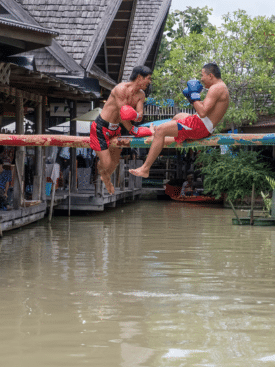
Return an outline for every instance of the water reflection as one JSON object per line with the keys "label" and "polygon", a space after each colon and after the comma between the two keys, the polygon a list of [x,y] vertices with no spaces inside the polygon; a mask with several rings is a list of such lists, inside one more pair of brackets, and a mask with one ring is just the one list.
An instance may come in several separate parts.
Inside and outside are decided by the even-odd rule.
{"label": "water reflection", "polygon": [[0,264],[0,286],[1,308],[0,349],[3,366],[76,366],[91,364],[99,366],[224,366],[268,366],[274,364],[275,260],[275,227],[243,227],[231,225],[232,212],[215,207],[184,205],[174,202],[154,202],[146,201],[87,216],[67,217],[55,217],[50,226],[46,220],[25,229],[6,235],[1,241]]}

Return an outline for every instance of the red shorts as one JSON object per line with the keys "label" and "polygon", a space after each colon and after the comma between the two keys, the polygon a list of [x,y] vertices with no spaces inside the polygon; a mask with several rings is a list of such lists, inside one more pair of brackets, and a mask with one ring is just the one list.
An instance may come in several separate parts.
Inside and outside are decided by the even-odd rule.
{"label": "red shorts", "polygon": [[[191,115],[183,119],[177,120],[178,130],[178,136],[174,138],[176,142],[180,143],[184,141],[185,140],[195,140],[204,138],[210,136],[213,131],[213,126],[211,122],[208,118],[208,123],[210,131],[207,129],[205,124],[199,116],[195,115]],[[211,130],[211,125],[212,125],[212,129]]]}
{"label": "red shorts", "polygon": [[96,151],[100,151],[107,150],[109,147],[110,143],[110,139],[116,136],[121,136],[121,129],[119,125],[111,124],[108,122],[102,119],[100,115],[96,118],[96,120],[92,122],[90,130],[90,148]]}

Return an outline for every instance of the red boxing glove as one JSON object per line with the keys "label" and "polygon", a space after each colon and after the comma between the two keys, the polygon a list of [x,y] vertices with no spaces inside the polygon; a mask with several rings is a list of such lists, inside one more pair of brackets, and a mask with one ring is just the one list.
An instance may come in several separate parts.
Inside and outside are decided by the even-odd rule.
{"label": "red boxing glove", "polygon": [[140,137],[152,136],[153,135],[151,130],[147,127],[137,127],[133,126],[129,132],[130,135],[134,135],[134,136],[139,138]]}
{"label": "red boxing glove", "polygon": [[139,118],[139,114],[130,106],[128,105],[126,105],[121,108],[120,113],[121,120],[137,120]]}

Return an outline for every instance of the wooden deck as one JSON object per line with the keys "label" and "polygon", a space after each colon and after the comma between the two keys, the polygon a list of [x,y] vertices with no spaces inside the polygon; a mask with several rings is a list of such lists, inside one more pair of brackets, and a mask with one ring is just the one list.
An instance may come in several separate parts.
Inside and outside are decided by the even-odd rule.
{"label": "wooden deck", "polygon": [[47,206],[46,202],[37,205],[26,207],[27,208],[21,207],[20,209],[14,210],[4,211],[0,210],[0,224],[1,232],[15,229],[29,224],[44,218],[45,214],[46,214]]}
{"label": "wooden deck", "polygon": [[[124,159],[121,159],[116,171],[112,174],[112,182],[115,188],[115,193],[111,196],[106,189],[99,176],[98,175],[95,183],[86,185],[87,187],[84,189],[79,188],[75,191],[69,192],[69,190],[59,189],[55,191],[54,197],[52,200],[52,195],[47,197],[48,206],[51,207],[51,202],[54,209],[81,211],[103,211],[105,207],[115,207],[117,202],[125,202],[130,200],[134,200],[140,197],[142,193],[142,178],[131,175],[129,175],[128,170],[130,168],[138,168],[143,164],[143,160],[130,160],[128,164],[125,164]],[[90,181],[90,177],[88,177],[83,180]]]}
{"label": "wooden deck", "polygon": [[[97,195],[95,190],[80,190],[76,193],[71,193],[69,194],[67,190],[57,190],[55,195],[54,204],[54,209],[60,210],[64,210],[68,211],[70,206],[70,210],[79,211],[103,211],[105,207],[116,207],[118,202],[124,202],[137,199],[141,196],[142,190],[141,188],[128,189],[120,190],[120,188],[115,188],[115,195],[111,195],[104,189],[103,195]],[[49,206],[52,197],[48,196],[47,199]]]}

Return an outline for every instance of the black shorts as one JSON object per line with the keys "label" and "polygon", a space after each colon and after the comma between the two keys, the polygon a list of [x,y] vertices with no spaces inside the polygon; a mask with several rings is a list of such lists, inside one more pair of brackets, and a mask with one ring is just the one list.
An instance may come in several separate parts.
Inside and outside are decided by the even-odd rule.
{"label": "black shorts", "polygon": [[108,122],[101,118],[100,114],[96,119],[96,120],[92,122],[90,130],[90,148],[96,151],[100,151],[107,150],[109,147],[110,143],[110,139],[116,136],[121,136],[121,129],[118,124],[112,124]]}

